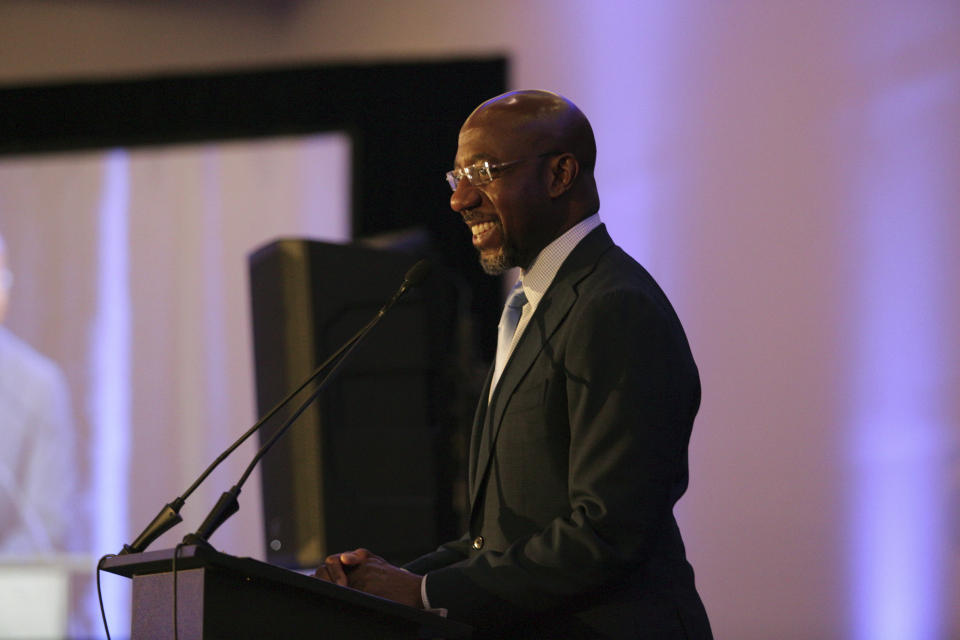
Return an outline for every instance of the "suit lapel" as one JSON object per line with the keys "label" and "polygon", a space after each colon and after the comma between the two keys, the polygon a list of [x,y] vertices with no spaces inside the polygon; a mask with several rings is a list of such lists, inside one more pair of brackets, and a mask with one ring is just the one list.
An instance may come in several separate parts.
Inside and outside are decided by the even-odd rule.
{"label": "suit lapel", "polygon": [[491,365],[481,392],[480,400],[477,404],[472,426],[468,457],[468,490],[471,497],[471,504],[475,494],[477,477],[477,462],[481,439],[488,412],[488,405],[487,401],[493,374],[494,365]]}
{"label": "suit lapel", "polygon": [[473,508],[488,470],[494,445],[502,424],[503,416],[514,392],[550,338],[562,323],[577,298],[576,285],[592,271],[601,253],[614,245],[602,224],[586,237],[567,258],[540,302],[534,315],[519,339],[506,365],[488,407],[485,401],[489,395],[490,375],[484,388],[475,419],[470,458],[470,503]]}

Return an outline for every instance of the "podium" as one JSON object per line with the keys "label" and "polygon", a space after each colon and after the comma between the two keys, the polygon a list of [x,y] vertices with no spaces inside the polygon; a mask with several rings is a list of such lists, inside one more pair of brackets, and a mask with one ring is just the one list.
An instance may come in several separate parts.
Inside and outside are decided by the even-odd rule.
{"label": "podium", "polygon": [[[432,638],[471,638],[472,627],[424,611],[307,576],[253,559],[230,556],[208,547],[190,545],[181,547],[176,559],[177,629],[180,640],[262,638],[307,639],[350,638],[378,640]],[[172,571],[174,549],[111,557],[104,562],[103,570],[133,579],[131,640],[173,639],[174,576]]]}

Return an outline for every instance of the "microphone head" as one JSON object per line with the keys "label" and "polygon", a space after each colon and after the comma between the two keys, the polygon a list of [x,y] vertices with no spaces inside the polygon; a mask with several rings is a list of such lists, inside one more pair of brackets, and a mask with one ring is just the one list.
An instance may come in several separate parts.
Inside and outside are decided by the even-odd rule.
{"label": "microphone head", "polygon": [[428,259],[421,259],[408,270],[404,278],[403,287],[408,288],[417,286],[429,275],[432,270],[432,265]]}

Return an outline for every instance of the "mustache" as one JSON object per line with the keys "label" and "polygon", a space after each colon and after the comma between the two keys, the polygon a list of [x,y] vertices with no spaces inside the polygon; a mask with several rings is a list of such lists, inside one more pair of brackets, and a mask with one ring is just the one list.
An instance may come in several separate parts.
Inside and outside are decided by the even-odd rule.
{"label": "mustache", "polygon": [[462,218],[465,224],[470,225],[485,221],[494,223],[498,225],[500,224],[500,219],[496,216],[491,216],[487,214],[473,210],[461,212]]}

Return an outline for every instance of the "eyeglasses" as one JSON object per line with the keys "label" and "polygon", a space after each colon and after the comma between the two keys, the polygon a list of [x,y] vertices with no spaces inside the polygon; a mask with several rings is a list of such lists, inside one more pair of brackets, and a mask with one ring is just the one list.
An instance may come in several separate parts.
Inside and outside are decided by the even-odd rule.
{"label": "eyeglasses", "polygon": [[489,183],[500,176],[505,169],[512,166],[531,159],[540,158],[561,153],[555,151],[551,151],[534,156],[501,163],[491,163],[487,161],[480,161],[464,168],[451,170],[446,173],[446,179],[452,190],[456,191],[459,184],[465,177],[472,186],[481,186]]}

